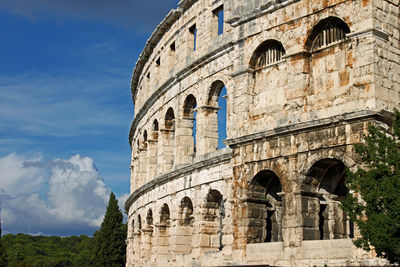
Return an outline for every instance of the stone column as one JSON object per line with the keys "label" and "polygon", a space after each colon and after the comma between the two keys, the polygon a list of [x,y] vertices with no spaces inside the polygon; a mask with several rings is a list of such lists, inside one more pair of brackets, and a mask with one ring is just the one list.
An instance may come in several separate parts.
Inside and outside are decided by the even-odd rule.
{"label": "stone column", "polygon": [[152,253],[153,257],[155,257],[158,264],[159,265],[161,261],[162,262],[168,263],[168,260],[170,248],[170,242],[169,225],[165,225],[157,224],[159,225],[155,225],[155,231],[153,239]]}
{"label": "stone column", "polygon": [[155,177],[157,173],[158,155],[158,140],[156,139],[149,139],[148,142],[148,146],[147,155],[148,153],[147,161],[148,159],[147,168],[147,172],[148,182],[152,181]]}
{"label": "stone column", "polygon": [[149,227],[145,228],[142,230],[143,234],[141,241],[141,247],[140,245],[141,251],[140,255],[142,259],[149,259],[151,258],[152,250],[152,243],[153,231],[153,227],[151,226],[147,226]]}
{"label": "stone column", "polygon": [[217,150],[218,146],[218,122],[217,113],[220,108],[212,106],[203,106],[198,108],[197,121],[197,125],[196,144],[197,152],[196,150],[197,155],[203,155]]}
{"label": "stone column", "polygon": [[297,223],[296,224],[300,223],[302,233],[296,232],[297,240],[290,240],[291,243],[295,241],[295,244],[299,245],[299,241],[298,239],[302,237],[302,240],[320,240],[319,225],[319,216],[318,216],[320,208],[319,199],[319,194],[315,193],[301,191],[299,192],[295,192],[295,199],[298,211],[296,218]]}
{"label": "stone column", "polygon": [[148,159],[147,152],[147,142],[143,142],[143,143],[139,150],[140,151],[139,158],[139,164],[140,168],[139,169],[140,171],[138,179],[138,188],[146,184],[147,180],[147,164],[148,162],[147,157]]}
{"label": "stone column", "polygon": [[139,156],[138,152],[137,154],[136,152],[133,158],[133,178],[132,176],[133,182],[133,188],[131,188],[131,193],[135,190],[137,190],[139,185],[140,166]]}
{"label": "stone column", "polygon": [[134,233],[133,244],[132,249],[133,247],[133,256],[132,258],[134,263],[133,266],[137,266],[140,261],[141,255],[140,257],[141,247],[141,235],[140,231]]}
{"label": "stone column", "polygon": [[178,223],[171,233],[171,253],[174,255],[186,255],[191,253],[192,249],[192,243],[194,231],[192,225],[182,225]]}
{"label": "stone column", "polygon": [[174,163],[174,152],[173,148],[174,140],[174,130],[166,129],[162,129],[160,130],[161,136],[159,137],[158,148],[158,165],[161,172],[161,173],[165,173],[170,172]]}
{"label": "stone column", "polygon": [[127,266],[134,266],[134,241],[135,243],[134,236],[132,235],[127,238],[126,259]]}
{"label": "stone column", "polygon": [[175,164],[181,164],[188,163],[192,162],[195,152],[194,142],[193,135],[193,131],[194,117],[182,117],[177,123],[175,138],[174,152],[175,158]]}
{"label": "stone column", "polygon": [[130,194],[132,194],[134,190],[134,162],[132,159],[130,167]]}

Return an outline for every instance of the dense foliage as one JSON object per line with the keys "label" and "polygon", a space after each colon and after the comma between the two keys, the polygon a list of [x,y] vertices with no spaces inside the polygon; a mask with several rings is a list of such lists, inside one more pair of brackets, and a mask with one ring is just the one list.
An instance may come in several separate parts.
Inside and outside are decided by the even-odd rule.
{"label": "dense foliage", "polygon": [[86,235],[66,237],[63,238],[55,236],[45,237],[47,236],[34,236],[23,234],[14,235],[9,234],[2,237],[2,246],[6,247],[7,255],[8,265],[0,265],[1,266],[34,266],[52,267],[65,266],[87,266],[89,255],[89,249],[91,238]]}
{"label": "dense foliage", "polygon": [[[400,114],[396,109],[395,114],[395,119],[392,131],[387,131],[380,127],[372,124],[368,128],[368,135],[364,136],[365,142],[356,146],[355,149],[360,156],[363,164],[354,173],[348,172],[347,179],[347,185],[354,193],[349,195],[343,204],[343,208],[348,214],[351,220],[357,223],[361,233],[362,237],[355,241],[355,245],[368,251],[371,245],[374,246],[378,256],[386,257],[391,263],[400,263]],[[361,197],[362,201],[357,197]]]}
{"label": "dense foliage", "polygon": [[125,266],[126,250],[126,243],[125,243],[127,231],[126,224],[123,224],[123,216],[121,211],[118,206],[118,202],[114,194],[111,192],[105,216],[100,229],[94,233],[94,240],[91,255],[91,264],[94,266]]}

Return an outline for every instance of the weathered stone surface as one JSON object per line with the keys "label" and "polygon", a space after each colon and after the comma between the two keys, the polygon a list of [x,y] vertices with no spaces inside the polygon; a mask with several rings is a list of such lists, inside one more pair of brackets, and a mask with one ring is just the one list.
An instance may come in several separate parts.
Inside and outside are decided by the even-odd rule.
{"label": "weathered stone surface", "polygon": [[[361,141],[369,122],[390,127],[392,109],[400,104],[400,30],[399,1],[347,0],[314,1],[306,0],[182,0],[177,9],[170,12],[151,36],[136,65],[132,79],[132,94],[136,112],[128,139],[132,148],[131,175],[131,195],[125,204],[128,217],[127,266],[213,266],[255,264],[266,264],[278,266],[354,266],[387,264],[384,260],[376,258],[373,253],[355,249],[350,239],[359,236],[359,230],[347,219],[338,202],[347,194],[344,167],[356,168],[358,159],[353,146]],[[218,100],[224,86],[226,90],[227,138],[223,141],[228,147],[218,151]],[[223,33],[219,35],[217,12],[222,6],[225,20]]]}

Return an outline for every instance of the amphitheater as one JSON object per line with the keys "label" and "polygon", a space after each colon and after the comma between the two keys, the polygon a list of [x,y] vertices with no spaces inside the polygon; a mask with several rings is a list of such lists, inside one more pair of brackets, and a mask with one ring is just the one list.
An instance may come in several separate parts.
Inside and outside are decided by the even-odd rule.
{"label": "amphitheater", "polygon": [[400,94],[400,29],[399,0],[183,0],[163,20],[150,37],[135,66],[131,85],[135,114],[128,139],[132,148],[130,196],[125,205],[128,215],[127,266],[232,266],[253,265],[268,266],[382,266],[387,262],[353,246],[352,239],[360,235],[356,225],[349,221],[340,207],[340,201],[348,192],[344,182],[346,167],[353,169],[358,166],[359,159],[354,151],[354,144],[360,143],[369,123],[390,127],[393,107],[399,107]]}

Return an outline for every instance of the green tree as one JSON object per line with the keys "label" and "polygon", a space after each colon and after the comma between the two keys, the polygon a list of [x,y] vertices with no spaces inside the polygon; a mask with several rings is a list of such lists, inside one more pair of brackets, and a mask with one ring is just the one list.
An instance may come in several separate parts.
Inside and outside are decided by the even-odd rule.
{"label": "green tree", "polygon": [[400,115],[399,111],[395,110],[395,119],[391,130],[386,130],[371,123],[368,127],[368,134],[364,136],[364,142],[355,146],[355,150],[361,157],[362,164],[354,173],[349,171],[346,178],[348,187],[353,190],[353,194],[349,194],[343,204],[343,208],[349,216],[358,226],[362,237],[354,241],[356,246],[368,251],[371,246],[375,247],[378,256],[387,258],[391,263],[400,263],[400,154]]}
{"label": "green tree", "polygon": [[2,236],[1,219],[0,217],[0,266],[7,266],[7,256],[6,251],[1,238]]}
{"label": "green tree", "polygon": [[126,248],[125,240],[126,238],[126,226],[123,222],[123,216],[121,211],[118,206],[118,202],[113,192],[111,192],[107,208],[104,219],[101,225],[100,230],[95,232],[93,240],[91,263],[94,266],[102,266],[106,267],[121,266],[125,266]]}

